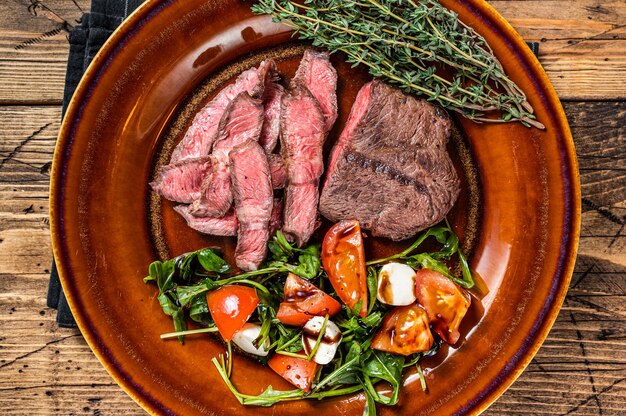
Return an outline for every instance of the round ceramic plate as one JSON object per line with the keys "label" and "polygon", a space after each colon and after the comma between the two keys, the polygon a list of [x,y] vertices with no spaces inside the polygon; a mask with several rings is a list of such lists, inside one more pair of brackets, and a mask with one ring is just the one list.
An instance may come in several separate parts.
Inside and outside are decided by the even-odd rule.
{"label": "round ceramic plate", "polygon": [[[159,334],[171,331],[171,320],[162,314],[153,287],[142,282],[151,261],[211,245],[221,245],[231,259],[234,240],[212,238],[195,233],[172,211],[173,205],[154,196],[148,186],[156,167],[164,161],[196,110],[239,71],[270,56],[275,58],[282,73],[291,74],[303,49],[286,28],[249,12],[250,3],[239,0],[148,1],[116,31],[89,67],[72,100],[64,120],[54,158],[51,192],[51,212],[54,252],[68,301],[87,342],[117,382],[145,409],[154,414],[361,414],[365,400],[360,394],[321,401],[302,401],[279,404],[272,408],[241,407],[219,377],[210,360],[224,349],[222,345],[210,337],[188,338],[185,345],[160,340]],[[454,139],[450,147],[464,182],[460,200],[451,215],[453,226],[470,246],[471,266],[487,288],[463,333],[465,339],[458,348],[440,352],[437,360],[425,364],[429,393],[423,393],[415,376],[408,374],[398,407],[379,407],[380,414],[475,414],[489,406],[522,372],[548,333],[565,295],[574,264],[580,217],[579,181],[572,139],[560,103],[538,62],[515,31],[483,0],[442,1],[486,38],[512,79],[524,90],[546,130],[529,129],[519,124],[485,125],[457,120],[463,138]],[[258,394],[270,384],[276,389],[291,388],[272,371],[244,358],[236,358],[233,381],[243,393]],[[359,87],[369,78],[361,70],[352,70],[337,56],[332,59],[339,72],[340,119],[328,143],[336,139]],[[382,252],[397,248],[382,240],[367,239],[370,252]]]}

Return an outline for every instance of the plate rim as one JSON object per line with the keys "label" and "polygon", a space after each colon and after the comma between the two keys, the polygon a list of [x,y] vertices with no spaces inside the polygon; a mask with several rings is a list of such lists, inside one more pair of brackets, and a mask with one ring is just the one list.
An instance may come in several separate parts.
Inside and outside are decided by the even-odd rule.
{"label": "plate rim", "polygon": [[[540,83],[539,88],[545,96],[540,98],[556,117],[555,123],[562,130],[565,153],[562,165],[569,165],[566,173],[571,182],[563,194],[570,193],[571,201],[564,205],[564,212],[570,216],[565,219],[561,239],[561,245],[567,244],[567,254],[559,270],[552,277],[558,280],[559,288],[542,321],[530,340],[526,339],[515,357],[516,361],[511,368],[505,367],[479,397],[464,406],[459,413],[480,414],[499,398],[524,371],[544,342],[558,315],[566,295],[575,265],[579,242],[581,215],[581,196],[580,177],[573,139],[562,105],[545,71],[535,56],[512,26],[485,0],[455,0],[459,5],[484,22],[501,37],[510,42],[518,61],[526,65],[529,78]],[[102,365],[121,388],[148,413],[156,415],[168,410],[160,407],[142,393],[140,388],[125,378],[104,345],[99,342],[94,330],[79,307],[73,293],[65,291],[73,277],[64,255],[63,226],[62,214],[64,160],[71,145],[71,132],[81,108],[81,104],[88,96],[91,87],[95,86],[100,72],[106,69],[107,60],[113,55],[117,46],[128,38],[154,12],[160,7],[167,7],[174,4],[175,0],[147,0],[128,16],[107,40],[89,65],[71,99],[61,125],[53,156],[49,197],[50,205],[49,211],[52,245],[60,279],[73,315],[84,338]]]}

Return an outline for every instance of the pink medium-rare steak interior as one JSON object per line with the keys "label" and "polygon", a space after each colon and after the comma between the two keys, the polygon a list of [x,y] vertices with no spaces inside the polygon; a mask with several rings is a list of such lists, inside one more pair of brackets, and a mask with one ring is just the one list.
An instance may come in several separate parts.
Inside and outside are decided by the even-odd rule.
{"label": "pink medium-rare steak interior", "polygon": [[319,180],[324,170],[322,150],[326,134],[325,119],[319,104],[307,88],[297,84],[283,96],[281,119],[281,143],[283,155],[286,164],[287,184],[285,191],[284,221],[283,230],[286,235],[295,240],[300,247],[307,242],[315,229],[317,218],[318,190]]}
{"label": "pink medium-rare steak interior", "polygon": [[229,155],[231,167],[235,210],[238,220],[238,239],[235,254],[237,266],[245,271],[256,270],[264,260],[267,250],[273,204],[273,191],[271,182],[269,166],[264,149],[255,140],[250,140],[234,148]]}
{"label": "pink medium-rare steak interior", "polygon": [[214,143],[211,159],[213,167],[211,175],[207,177],[202,187],[201,197],[192,204],[192,213],[197,216],[206,216],[219,217],[225,214],[232,205],[232,198],[229,153],[235,147],[249,140],[258,141],[264,120],[264,110],[261,100],[252,98],[246,91],[237,95],[228,106],[220,123],[218,139]]}

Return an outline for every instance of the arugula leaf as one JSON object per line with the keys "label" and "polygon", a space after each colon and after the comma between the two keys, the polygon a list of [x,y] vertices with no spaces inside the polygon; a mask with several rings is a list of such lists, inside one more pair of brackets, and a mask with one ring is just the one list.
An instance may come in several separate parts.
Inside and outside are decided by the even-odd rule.
{"label": "arugula leaf", "polygon": [[192,286],[177,286],[175,290],[179,302],[181,306],[185,306],[189,304],[194,298],[207,292],[215,289],[219,287],[219,286],[216,282],[209,278],[207,278],[200,283]]}
{"label": "arugula leaf", "polygon": [[200,264],[205,270],[209,272],[213,272],[219,274],[225,274],[231,272],[231,267],[223,258],[219,256],[217,250],[210,248],[206,248],[200,250],[196,252],[198,260]]}
{"label": "arugula leaf", "polygon": [[200,294],[192,299],[190,303],[189,315],[191,319],[197,322],[212,324],[213,322],[212,318],[209,311],[206,297],[204,294]]}
{"label": "arugula leaf", "polygon": [[329,374],[317,384],[314,390],[318,391],[323,387],[330,386],[328,387],[359,383],[359,376],[362,372],[360,363],[361,359],[362,349],[358,342],[352,342],[345,358],[345,362]]}
{"label": "arugula leaf", "polygon": [[307,279],[313,279],[319,274],[321,269],[320,250],[320,244],[312,244],[301,250],[298,259],[299,265],[292,269],[291,272]]}
{"label": "arugula leaf", "polygon": [[294,251],[294,247],[288,242],[284,234],[279,230],[268,244],[268,248],[272,256],[272,260],[282,262],[287,262],[292,255]]}
{"label": "arugula leaf", "polygon": [[[407,264],[416,269],[425,268],[436,271],[444,275],[460,286],[469,289],[475,285],[465,256],[459,246],[459,240],[446,219],[444,225],[432,227],[420,235],[413,244],[401,252],[388,257],[367,262],[367,266],[387,262],[396,259],[404,260]],[[420,253],[411,255],[428,237],[433,237],[443,246],[439,251],[430,253]],[[446,264],[440,261],[441,259],[450,260],[454,254],[458,255],[461,268],[462,279],[451,274],[449,269]]]}
{"label": "arugula leaf", "polygon": [[403,356],[395,355],[379,351],[373,350],[371,355],[367,361],[363,364],[363,374],[371,379],[379,379],[384,380],[390,383],[393,389],[392,397],[388,397],[379,393],[374,389],[370,392],[376,401],[388,405],[394,405],[398,402],[400,389],[402,382],[402,371],[405,359]]}
{"label": "arugula leaf", "polygon": [[368,309],[367,313],[370,314],[376,304],[376,300],[378,287],[378,274],[375,268],[371,266],[367,268],[367,273],[366,282],[368,290],[368,296],[370,300]]}
{"label": "arugula leaf", "polygon": [[160,294],[170,289],[174,284],[175,261],[173,259],[165,262],[157,261],[152,262],[149,267],[149,276],[144,278],[144,282],[155,281],[159,289]]}
{"label": "arugula leaf", "polygon": [[363,416],[376,416],[376,403],[375,399],[369,390],[364,388],[366,399],[366,406],[364,407]]}
{"label": "arugula leaf", "polygon": [[[163,293],[158,296],[159,302],[165,314],[172,317],[174,326],[176,332],[185,331],[187,328],[187,326],[182,307],[178,306],[170,297],[167,293]],[[183,344],[183,336],[178,337],[180,343]]]}

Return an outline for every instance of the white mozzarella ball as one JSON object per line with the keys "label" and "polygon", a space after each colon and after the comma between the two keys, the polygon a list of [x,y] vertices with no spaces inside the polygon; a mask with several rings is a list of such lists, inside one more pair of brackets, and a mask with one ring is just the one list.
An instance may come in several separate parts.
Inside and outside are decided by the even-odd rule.
{"label": "white mozzarella ball", "polygon": [[269,348],[269,339],[265,339],[264,345],[261,345],[257,348],[254,343],[260,334],[261,330],[261,326],[256,324],[246,323],[240,330],[235,333],[232,339],[233,343],[237,345],[243,351],[250,354],[260,356],[268,356],[268,351],[264,348]]}
{"label": "white mozzarella ball", "polygon": [[[325,330],[317,350],[313,358],[316,363],[323,365],[330,363],[335,355],[342,338],[341,332],[335,323],[329,320],[326,325]],[[306,355],[309,355],[315,346],[324,322],[324,317],[317,316],[310,319],[303,328],[302,335],[302,341]]]}
{"label": "white mozzarella ball", "polygon": [[416,300],[416,273],[409,265],[392,262],[383,266],[378,277],[378,282],[377,299],[382,303],[395,306],[403,306],[413,304]]}

